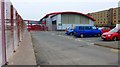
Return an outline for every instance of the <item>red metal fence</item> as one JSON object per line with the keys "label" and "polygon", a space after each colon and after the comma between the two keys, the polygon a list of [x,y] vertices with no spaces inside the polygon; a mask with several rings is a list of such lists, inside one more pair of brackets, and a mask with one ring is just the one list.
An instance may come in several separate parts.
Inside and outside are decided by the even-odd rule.
{"label": "red metal fence", "polygon": [[1,66],[1,63],[3,64],[2,65],[8,64],[7,63],[8,59],[12,54],[13,53],[14,53],[17,47],[18,45],[19,47],[19,42],[21,42],[23,38],[25,32],[27,32],[26,29],[26,25],[23,20],[22,18],[18,13],[9,0],[0,0],[0,45],[3,45],[1,46],[0,47],[0,52],[1,50],[0,54],[0,58],[1,56],[0,61],[1,61],[2,60],[2,62],[1,62],[0,63]]}
{"label": "red metal fence", "polygon": [[39,22],[41,21],[29,20],[23,20],[26,22],[28,31],[47,31],[48,30],[48,26],[47,28],[46,24]]}
{"label": "red metal fence", "polygon": [[28,20],[28,24],[27,27],[28,31],[47,31],[48,30],[48,26],[47,28],[44,24],[30,24]]}

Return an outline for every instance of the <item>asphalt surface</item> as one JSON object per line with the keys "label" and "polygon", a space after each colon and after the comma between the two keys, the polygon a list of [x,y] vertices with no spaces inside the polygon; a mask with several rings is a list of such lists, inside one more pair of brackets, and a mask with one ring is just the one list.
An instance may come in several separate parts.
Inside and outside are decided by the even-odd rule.
{"label": "asphalt surface", "polygon": [[[82,40],[90,44],[92,44],[103,47],[115,49],[120,49],[120,45],[118,44],[120,44],[120,40],[116,41],[104,41],[100,38],[102,37],[92,37],[94,36],[90,37],[78,38],[78,40]],[[66,35],[64,31],[54,32],[56,31],[52,32],[53,33],[57,35],[61,35],[67,37],[69,37],[71,39],[77,39],[73,36],[70,36]]]}
{"label": "asphalt surface", "polygon": [[110,47],[114,49],[120,49],[119,45],[120,41],[104,41],[99,37],[87,37],[85,38],[81,38],[81,39],[86,41],[87,42],[96,44],[95,45],[99,44],[97,45],[105,46],[109,48]]}
{"label": "asphalt surface", "polygon": [[56,32],[31,32],[32,36],[33,45],[34,49],[37,62],[38,65],[118,65],[118,52],[114,50],[107,48],[93,45],[93,43],[86,42],[86,41],[79,38],[72,38],[67,36],[59,35],[59,33],[56,34]]}

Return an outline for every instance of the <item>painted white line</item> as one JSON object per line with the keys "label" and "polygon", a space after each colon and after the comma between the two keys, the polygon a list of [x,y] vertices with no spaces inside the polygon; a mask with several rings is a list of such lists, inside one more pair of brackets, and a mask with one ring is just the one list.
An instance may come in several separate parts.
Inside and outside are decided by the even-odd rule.
{"label": "painted white line", "polygon": [[86,40],[89,41],[93,41],[91,40]]}
{"label": "painted white line", "polygon": [[74,39],[76,41],[80,42],[84,42],[91,46],[95,45],[93,44],[95,43],[86,42],[88,41],[92,41],[90,40],[85,41],[79,38],[77,38],[77,39],[69,36],[61,35],[56,35],[59,36],[69,39]]}
{"label": "painted white line", "polygon": [[51,35],[55,35],[53,32]]}
{"label": "painted white line", "polygon": [[92,45],[94,45],[94,43],[89,43]]}
{"label": "painted white line", "polygon": [[94,46],[94,43],[91,43],[87,42],[89,46]]}
{"label": "painted white line", "polygon": [[117,52],[118,54],[119,50],[115,49],[110,49],[110,51],[115,52]]}
{"label": "painted white line", "polygon": [[75,41],[84,41],[80,39],[79,39],[75,39]]}
{"label": "painted white line", "polygon": [[70,38],[68,39],[72,39],[74,38]]}

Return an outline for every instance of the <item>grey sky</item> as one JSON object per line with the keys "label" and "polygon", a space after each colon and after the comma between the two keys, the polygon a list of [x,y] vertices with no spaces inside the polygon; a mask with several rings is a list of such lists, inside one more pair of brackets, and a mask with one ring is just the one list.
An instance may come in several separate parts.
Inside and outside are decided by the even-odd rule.
{"label": "grey sky", "polygon": [[75,11],[83,13],[87,14],[85,13],[87,13],[99,11],[104,10],[111,8],[118,7],[118,1],[120,0],[99,0],[101,1],[93,0],[88,0],[90,1],[86,0],[82,1],[84,0],[31,0],[33,1],[27,0],[11,0],[11,1],[16,9],[17,9],[21,16],[25,19],[35,20],[39,20],[44,16],[49,13],[53,12],[66,11]]}

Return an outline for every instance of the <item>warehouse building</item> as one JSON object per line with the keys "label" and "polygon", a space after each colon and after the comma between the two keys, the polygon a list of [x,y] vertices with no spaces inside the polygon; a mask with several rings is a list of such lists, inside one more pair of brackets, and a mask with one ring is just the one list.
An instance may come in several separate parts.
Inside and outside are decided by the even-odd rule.
{"label": "warehouse building", "polygon": [[41,19],[40,21],[41,23],[45,22],[47,27],[48,27],[48,30],[64,30],[69,27],[69,28],[73,28],[75,26],[82,25],[93,26],[94,24],[95,19],[87,15],[77,12],[54,12],[56,13],[52,13],[48,14]]}

